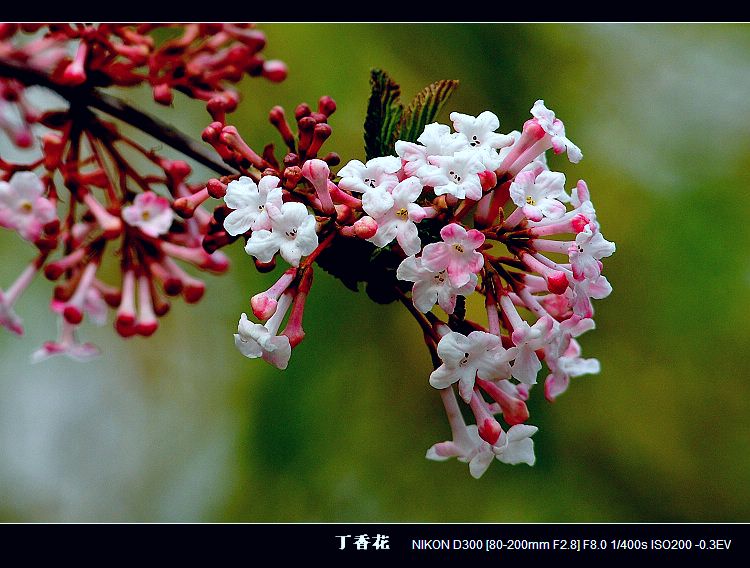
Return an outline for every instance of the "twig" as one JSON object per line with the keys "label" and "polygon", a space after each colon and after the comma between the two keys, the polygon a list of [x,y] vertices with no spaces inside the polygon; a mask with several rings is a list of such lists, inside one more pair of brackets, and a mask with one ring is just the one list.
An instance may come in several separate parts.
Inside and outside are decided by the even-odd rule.
{"label": "twig", "polygon": [[12,78],[28,85],[38,85],[53,90],[64,98],[77,104],[97,109],[134,127],[177,150],[186,156],[222,175],[230,175],[236,173],[234,169],[224,163],[192,139],[165,122],[141,111],[121,100],[97,89],[85,87],[74,87],[58,84],[43,72],[25,67],[15,62],[0,57],[0,77]]}

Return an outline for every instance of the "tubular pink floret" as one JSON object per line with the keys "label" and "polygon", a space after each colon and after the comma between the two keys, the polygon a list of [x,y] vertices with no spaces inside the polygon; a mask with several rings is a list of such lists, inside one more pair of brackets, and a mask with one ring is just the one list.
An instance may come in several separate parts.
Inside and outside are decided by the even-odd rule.
{"label": "tubular pink floret", "polygon": [[83,268],[83,273],[76,289],[73,295],[67,303],[64,309],[63,314],[64,318],[70,323],[75,325],[80,324],[83,318],[83,307],[86,296],[92,284],[99,266],[96,262],[92,262]]}
{"label": "tubular pink floret", "polygon": [[507,393],[495,383],[478,378],[477,383],[482,390],[483,390],[497,402],[502,411],[504,420],[511,426],[526,422],[529,417],[528,408],[523,400],[511,396]]}
{"label": "tubular pink floret", "polygon": [[138,277],[138,318],[135,327],[136,334],[146,337],[152,335],[158,327],[158,321],[154,310],[149,279],[144,273]]}
{"label": "tubular pink floret", "polygon": [[472,393],[470,403],[470,407],[475,417],[480,437],[491,445],[495,444],[499,438],[502,432],[501,426],[490,412],[487,404],[482,397],[477,387],[475,387]]}
{"label": "tubular pink floret", "polygon": [[84,42],[81,42],[77,50],[73,60],[65,69],[62,75],[62,80],[65,84],[73,86],[80,85],[86,81],[85,63],[88,51],[88,44]]}
{"label": "tubular pink floret", "polygon": [[529,244],[538,251],[558,253],[567,255],[569,247],[575,243],[568,241],[556,241],[541,239],[530,239]]}
{"label": "tubular pink floret", "polygon": [[524,124],[521,136],[514,144],[509,152],[504,159],[500,166],[496,169],[496,173],[499,177],[507,172],[520,156],[540,140],[546,136],[546,132],[544,130],[535,119],[530,119]]}
{"label": "tubular pink floret", "polygon": [[165,257],[162,262],[174,278],[180,281],[182,285],[182,295],[187,303],[196,303],[201,299],[205,292],[205,284],[200,280],[189,275],[181,268],[169,257]]}
{"label": "tubular pink floret", "polygon": [[553,147],[550,135],[545,135],[544,137],[537,141],[523,152],[518,157],[508,169],[508,174],[514,176],[531,163],[535,159],[547,150]]}
{"label": "tubular pink floret", "polygon": [[184,284],[182,280],[176,275],[173,272],[165,263],[166,258],[159,261],[153,260],[148,264],[148,268],[153,277],[157,279],[161,285],[165,293],[169,296],[177,296],[182,292]]}
{"label": "tubular pink floret", "polygon": [[121,219],[111,214],[95,199],[91,193],[87,192],[82,196],[82,201],[87,205],[94,216],[97,222],[102,229],[104,238],[109,240],[118,237],[122,231],[122,223]]}
{"label": "tubular pink floret", "polygon": [[313,138],[305,155],[309,158],[315,157],[322,145],[330,136],[332,132],[332,128],[327,124],[323,123],[319,123],[314,127],[313,134]]}
{"label": "tubular pink floret", "polygon": [[38,260],[35,260],[25,267],[11,286],[9,286],[5,293],[6,300],[12,304],[16,302],[34,279],[40,268],[40,264]]}
{"label": "tubular pink floret", "polygon": [[135,326],[136,319],[135,308],[135,284],[136,278],[133,270],[125,270],[123,277],[121,302],[116,314],[115,325],[116,331],[123,337],[130,337],[136,333]]}
{"label": "tubular pink floret", "polygon": [[509,298],[507,294],[503,294],[500,299],[500,305],[504,314],[511,326],[511,331],[518,329],[523,325],[523,321],[510,298]]}
{"label": "tubular pink floret", "polygon": [[527,252],[521,251],[519,254],[521,261],[531,270],[541,275],[547,283],[549,292],[560,294],[564,293],[569,286],[569,282],[565,272],[551,268]]}
{"label": "tubular pink floret", "polygon": [[329,215],[334,213],[334,206],[328,186],[330,174],[330,170],[327,163],[318,159],[310,159],[305,162],[302,167],[302,175],[311,182],[316,191],[318,198],[320,201],[323,212]]}
{"label": "tubular pink floret", "polygon": [[226,126],[221,129],[220,140],[250,162],[255,167],[261,170],[265,169],[269,164],[251,148],[246,143],[239,134],[236,127],[232,126]]}
{"label": "tubular pink floret", "polygon": [[576,234],[582,231],[585,226],[591,222],[584,214],[578,213],[569,218],[559,221],[533,226],[527,229],[529,236],[538,237],[570,233]]}
{"label": "tubular pink floret", "polygon": [[207,187],[187,197],[180,197],[173,202],[172,207],[181,217],[186,218],[192,217],[196,209],[211,196]]}
{"label": "tubular pink floret", "polygon": [[494,297],[491,293],[487,293],[485,301],[485,305],[488,319],[488,326],[489,332],[500,337],[501,333],[497,303]]}
{"label": "tubular pink floret", "polygon": [[264,321],[271,317],[275,312],[278,304],[279,297],[284,293],[295,278],[297,273],[297,268],[290,268],[282,274],[280,278],[267,290],[256,295],[251,298],[251,305],[254,315],[260,320]]}
{"label": "tubular pink floret", "polygon": [[204,250],[201,246],[189,247],[167,242],[161,242],[161,249],[163,253],[170,256],[193,264],[203,270],[219,273],[223,273],[229,268],[230,264],[228,257],[223,253],[219,251],[210,254]]}
{"label": "tubular pink floret", "polygon": [[45,276],[50,280],[56,280],[66,271],[72,268],[82,261],[87,253],[86,248],[79,248],[68,255],[54,262],[47,264],[44,269]]}
{"label": "tubular pink floret", "polygon": [[293,349],[304,339],[305,333],[302,325],[305,303],[312,283],[313,273],[312,267],[308,267],[303,273],[302,277],[295,294],[290,316],[286,326],[281,335],[287,336]]}
{"label": "tubular pink floret", "polygon": [[355,209],[361,209],[362,205],[362,201],[359,199],[343,191],[333,182],[329,180],[328,183],[328,189],[334,202],[338,204],[343,204]]}
{"label": "tubular pink floret", "polygon": [[291,151],[295,151],[296,147],[296,142],[286,118],[284,110],[281,106],[274,106],[269,113],[269,119],[272,125],[278,130],[287,146]]}

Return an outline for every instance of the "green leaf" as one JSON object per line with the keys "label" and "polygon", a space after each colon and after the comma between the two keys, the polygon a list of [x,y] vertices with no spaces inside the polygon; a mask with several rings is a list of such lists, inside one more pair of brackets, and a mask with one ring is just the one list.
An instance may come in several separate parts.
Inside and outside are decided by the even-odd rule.
{"label": "green leaf", "polygon": [[372,89],[364,125],[365,133],[365,151],[367,160],[377,157],[390,155],[394,154],[394,145],[397,138],[403,112],[403,106],[400,102],[400,87],[385,71],[378,69],[372,69],[370,82]]}
{"label": "green leaf", "polygon": [[399,139],[410,142],[416,142],[427,124],[432,123],[443,106],[459,85],[459,80],[442,80],[433,83],[422,90],[413,100],[405,112],[401,124]]}

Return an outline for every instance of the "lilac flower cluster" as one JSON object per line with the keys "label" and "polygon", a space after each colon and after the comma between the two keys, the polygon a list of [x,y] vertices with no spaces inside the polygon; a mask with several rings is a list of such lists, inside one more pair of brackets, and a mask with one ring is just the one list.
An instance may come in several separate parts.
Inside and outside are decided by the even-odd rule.
{"label": "lilac flower cluster", "polygon": [[[312,262],[329,246],[333,251],[342,238],[372,242],[373,249],[388,250],[396,256],[397,293],[421,326],[435,365],[428,383],[440,392],[452,431],[452,440],[436,444],[427,451],[428,459],[441,460],[454,457],[469,464],[471,475],[480,477],[495,458],[507,464],[535,463],[532,438],[538,428],[525,423],[529,417],[526,402],[545,362],[548,370],[543,389],[549,401],[564,393],[572,377],[599,372],[599,361],[582,357],[577,337],[594,328],[592,299],[605,298],[612,290],[602,271],[602,259],[614,253],[615,245],[603,238],[586,183],[581,181],[568,193],[564,174],[549,169],[545,152],[564,153],[576,164],[582,157],[580,149],[567,138],[564,125],[540,99],[520,132],[498,133],[499,119],[488,110],[475,117],[454,112],[450,116],[454,128],[438,123],[428,124],[416,142],[396,141],[395,156],[379,156],[364,163],[353,159],[339,170],[337,184],[326,162],[314,158],[303,161],[301,186],[283,188],[278,176],[265,175],[257,182],[243,177],[228,184],[225,201],[231,212],[223,219],[226,233],[246,236],[245,250],[263,268],[280,256],[291,266],[270,289],[251,298],[253,313],[262,323],[253,323],[243,313],[234,340],[244,356],[264,359],[281,369],[287,368],[292,350],[304,337],[301,324],[304,305],[312,280]],[[475,293],[483,295],[487,321],[483,324],[466,318],[465,298]],[[476,424],[466,425],[455,392],[475,416]],[[290,309],[286,328],[278,332]]]}

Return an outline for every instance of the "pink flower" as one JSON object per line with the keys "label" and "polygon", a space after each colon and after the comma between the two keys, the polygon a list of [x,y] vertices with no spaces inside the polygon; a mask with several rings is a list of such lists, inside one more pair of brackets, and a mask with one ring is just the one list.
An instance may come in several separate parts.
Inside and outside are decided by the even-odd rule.
{"label": "pink flower", "polygon": [[137,195],[132,205],[123,208],[122,213],[123,220],[130,225],[138,228],[145,234],[155,238],[165,233],[170,229],[173,219],[173,213],[168,199],[162,197],[151,191],[147,191]]}
{"label": "pink flower", "polygon": [[433,243],[425,246],[421,257],[423,266],[435,273],[445,269],[453,286],[462,287],[470,280],[471,274],[476,274],[482,269],[484,262],[483,255],[475,250],[485,242],[485,237],[480,231],[473,229],[467,230],[459,224],[453,223],[442,228],[440,234],[444,242]]}
{"label": "pink flower", "polygon": [[57,219],[56,209],[52,202],[43,196],[45,189],[43,182],[37,175],[31,172],[16,172],[8,182],[0,181],[0,226],[18,231],[21,237],[29,241],[34,241],[39,238],[45,225]]}
{"label": "pink flower", "polygon": [[451,284],[445,269],[435,272],[424,267],[421,258],[410,256],[402,261],[397,270],[397,279],[414,282],[412,290],[412,300],[416,308],[423,313],[429,312],[436,303],[448,314],[453,314],[458,295],[467,296],[474,292],[478,279],[475,274],[471,274],[469,280],[464,286],[456,287]]}

